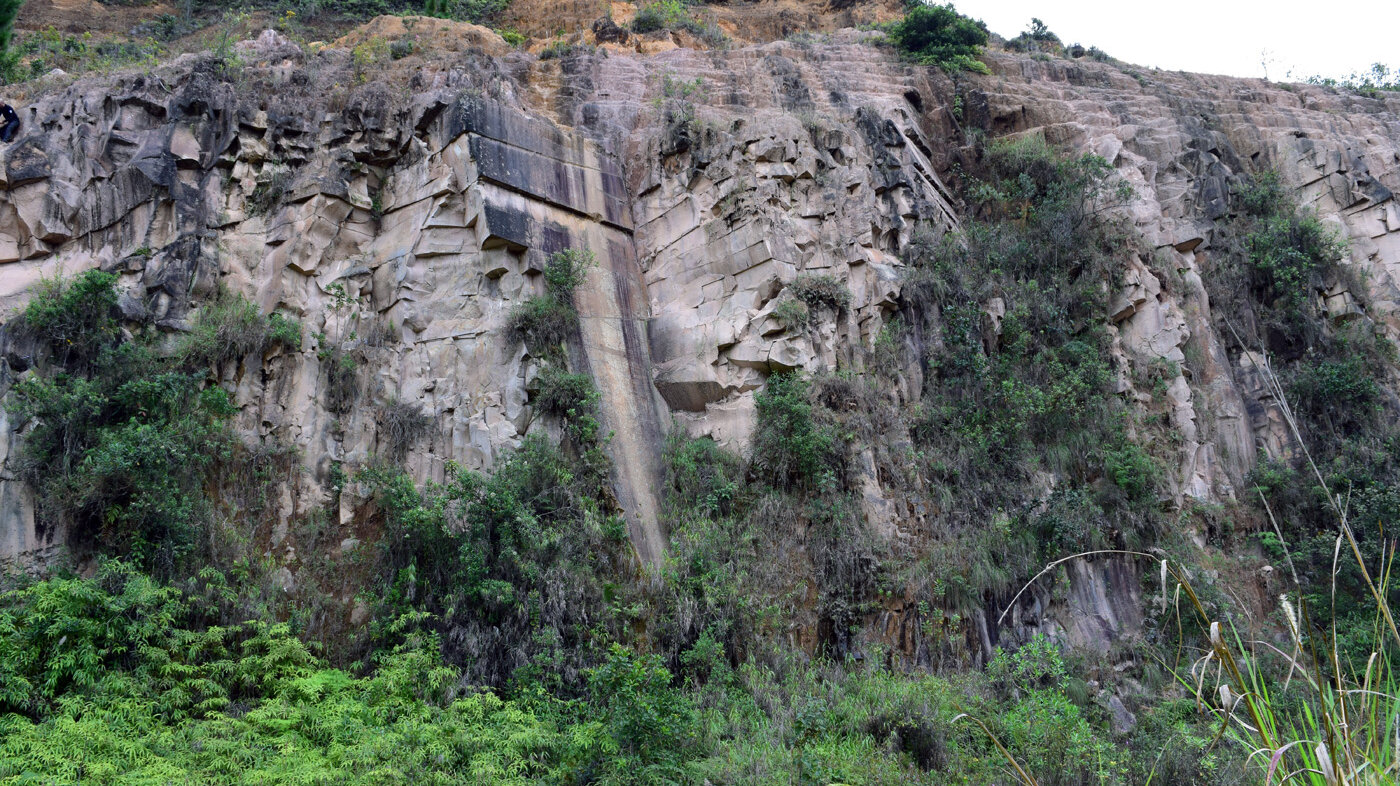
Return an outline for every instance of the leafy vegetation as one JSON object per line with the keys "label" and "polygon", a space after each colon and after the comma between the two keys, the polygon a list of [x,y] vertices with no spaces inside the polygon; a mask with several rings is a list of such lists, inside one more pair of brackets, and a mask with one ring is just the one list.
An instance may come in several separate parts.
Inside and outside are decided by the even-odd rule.
{"label": "leafy vegetation", "polygon": [[851,298],[851,292],[834,277],[829,275],[816,275],[803,273],[797,276],[787,287],[792,296],[806,305],[810,311],[819,311],[824,309],[834,314],[843,310],[849,306]]}
{"label": "leafy vegetation", "polygon": [[682,0],[657,0],[640,7],[634,17],[631,26],[633,31],[639,33],[648,33],[662,31],[683,31],[693,35],[711,46],[721,46],[727,41],[727,37],[713,21],[705,21],[697,17]]}
{"label": "leafy vegetation", "polygon": [[234,411],[223,389],[204,386],[204,374],[186,371],[206,364],[211,355],[241,350],[250,334],[260,347],[270,333],[269,323],[244,302],[226,298],[214,308],[208,321],[202,321],[173,358],[156,353],[153,335],[122,343],[116,312],[115,276],[94,269],[70,281],[56,280],[44,285],[23,313],[22,323],[50,353],[41,366],[46,372],[24,378],[15,386],[9,409],[19,421],[31,424],[20,458],[20,472],[38,492],[40,526],[64,529],[74,547],[130,556],[142,565],[168,573],[196,546],[199,523],[210,514],[202,486],[217,461],[230,457],[234,441],[225,424]]}
{"label": "leafy vegetation", "polygon": [[983,23],[957,13],[952,4],[938,5],[916,0],[908,5],[905,17],[888,28],[888,35],[897,48],[906,56],[920,63],[937,66],[949,72],[965,70],[988,74],[987,66],[976,58],[988,41],[988,31]]}
{"label": "leafy vegetation", "polygon": [[201,309],[196,317],[192,330],[184,336],[179,352],[191,369],[219,367],[230,361],[261,353],[276,345],[280,345],[293,352],[301,350],[301,328],[298,322],[279,314],[263,316],[256,305],[241,297],[221,291],[216,298]]}
{"label": "leafy vegetation", "polygon": [[569,249],[552,254],[544,269],[545,294],[529,298],[512,309],[507,319],[507,330],[525,343],[532,354],[550,361],[558,362],[562,360],[563,345],[577,333],[578,315],[573,302],[572,291],[583,282],[587,269],[597,263],[590,251]]}
{"label": "leafy vegetation", "polygon": [[[423,615],[406,615],[384,626],[385,647],[359,670],[335,669],[282,624],[269,624],[227,602],[236,590],[221,574],[207,569],[184,588],[158,584],[121,562],[107,562],[93,578],[54,577],[0,591],[0,779],[60,779],[102,783],[185,780],[207,783],[575,783],[584,778],[615,784],[775,782],[947,783],[950,777],[986,783],[1000,778],[989,743],[953,716],[963,703],[998,718],[996,729],[1047,778],[1061,768],[1075,777],[1108,771],[1119,763],[1092,760],[1106,749],[1056,683],[1037,683],[1034,703],[1015,702],[993,687],[895,674],[875,666],[803,663],[790,656],[731,665],[705,636],[685,652],[675,673],[654,656],[612,645],[579,675],[576,698],[558,699],[532,680],[510,693],[462,687],[472,678],[442,660],[440,637],[424,630]],[[1037,655],[1058,663],[1052,647]]]}
{"label": "leafy vegetation", "polygon": [[[906,306],[908,324],[941,337],[925,349],[923,399],[911,419],[912,435],[935,499],[950,501],[942,514],[951,544],[937,559],[960,567],[939,569],[934,584],[953,608],[977,603],[985,590],[1005,592],[1019,586],[1030,570],[1059,554],[1100,547],[1148,543],[1159,525],[1150,505],[1157,476],[1154,459],[1129,440],[1130,415],[1116,395],[1104,320],[1114,255],[1132,244],[1131,238],[1095,217],[1099,210],[1123,197],[1109,182],[1106,162],[1093,156],[1063,159],[1034,136],[988,146],[966,187],[981,216],[956,237],[918,239],[907,251]],[[1032,478],[1043,471],[1065,480],[1049,508],[1033,512],[1045,500]],[[998,555],[990,558],[982,530],[989,518],[1014,546],[991,549]]]}
{"label": "leafy vegetation", "polygon": [[1315,75],[1307,78],[1307,83],[1347,89],[1371,97],[1380,97],[1384,92],[1400,90],[1400,73],[1383,63],[1375,63],[1366,71],[1353,73],[1343,79],[1327,78]]}
{"label": "leafy vegetation", "polygon": [[1027,30],[1007,42],[1006,47],[1012,51],[1035,53],[1058,54],[1065,50],[1059,37],[1049,30],[1047,26],[1038,18],[1032,18],[1030,26]]}
{"label": "leafy vegetation", "polygon": [[[1082,550],[1154,547],[1167,526],[1159,461],[1139,435],[1152,427],[1116,390],[1168,379],[1115,366],[1107,317],[1119,254],[1144,250],[1102,213],[1125,196],[1102,158],[1061,156],[1031,136],[974,147],[959,175],[972,215],[956,237],[921,236],[908,250],[903,303],[875,341],[867,368],[770,375],[754,395],[755,432],[745,459],[675,428],[665,445],[661,504],[671,546],[659,566],[638,565],[611,482],[596,388],[588,375],[568,371],[580,320],[574,296],[594,260],[583,250],[553,254],[542,269],[543,291],[510,313],[508,330],[528,347],[530,412],[544,424],[481,472],[450,465],[422,487],[394,466],[434,422],[420,407],[374,393],[379,457],[354,474],[336,463],[328,474],[330,505],[295,522],[301,582],[332,517],[347,509],[365,526],[327,569],[366,577],[337,585],[335,603],[367,608],[353,647],[326,636],[325,607],[295,608],[248,546],[241,561],[201,559],[230,533],[213,525],[221,472],[244,451],[226,428],[234,409],[218,378],[240,359],[302,344],[302,325],[224,292],[197,306],[189,333],[169,338],[122,318],[116,276],[97,271],[45,284],[20,320],[37,347],[36,372],[15,383],[13,413],[28,424],[20,468],[39,493],[41,521],[86,548],[81,574],[59,570],[43,580],[7,576],[0,587],[0,782],[415,783],[1007,783],[1012,760],[1027,784],[1238,783],[1242,759],[1261,748],[1296,767],[1391,778],[1389,720],[1396,710],[1386,634],[1389,585],[1366,572],[1391,557],[1379,526],[1398,512],[1394,413],[1383,378],[1394,352],[1364,319],[1328,314],[1320,296],[1347,282],[1339,245],[1268,176],[1241,188],[1226,253],[1207,285],[1240,284],[1218,298],[1243,351],[1265,348],[1278,359],[1277,398],[1296,402],[1297,428],[1319,462],[1266,463],[1251,481],[1281,518],[1265,547],[1299,573],[1298,615],[1286,612],[1301,689],[1277,688],[1287,660],[1227,639],[1216,622],[1221,604],[1200,600],[1182,568],[1171,574],[1196,617],[1172,642],[1202,656],[1193,673],[1168,666],[1156,627],[1125,675],[1110,662],[1066,664],[1057,645],[1041,637],[993,649],[991,616],[1043,562]],[[362,364],[396,330],[360,315],[343,284],[330,284],[326,333],[315,335],[331,413],[348,414],[371,395]],[[849,310],[852,293],[834,276],[803,274],[790,283],[772,315],[793,330]],[[899,491],[927,536],[908,541],[875,535],[868,483]],[[1345,493],[1357,560],[1337,571],[1336,499]],[[896,620],[901,650],[873,645],[868,630]],[[1114,731],[1121,694],[1133,704],[1135,732]],[[914,401],[894,401],[886,381],[902,376]],[[1217,746],[1220,727],[1242,745]]]}

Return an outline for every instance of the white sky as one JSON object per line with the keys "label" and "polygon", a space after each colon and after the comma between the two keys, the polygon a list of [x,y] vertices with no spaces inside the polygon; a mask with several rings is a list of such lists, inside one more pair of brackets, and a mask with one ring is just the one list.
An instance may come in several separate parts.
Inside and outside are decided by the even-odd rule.
{"label": "white sky", "polygon": [[1098,47],[1119,60],[1148,67],[1248,77],[1266,76],[1260,59],[1268,58],[1267,77],[1283,82],[1291,68],[1293,82],[1314,74],[1338,78],[1369,69],[1374,62],[1400,67],[1400,1],[1303,3],[1290,0],[1267,2],[1228,0],[1149,0],[1114,2],[1102,0],[953,0],[959,13],[983,20],[991,31],[1008,39],[1028,28],[1032,17],[1040,18],[1064,43]]}

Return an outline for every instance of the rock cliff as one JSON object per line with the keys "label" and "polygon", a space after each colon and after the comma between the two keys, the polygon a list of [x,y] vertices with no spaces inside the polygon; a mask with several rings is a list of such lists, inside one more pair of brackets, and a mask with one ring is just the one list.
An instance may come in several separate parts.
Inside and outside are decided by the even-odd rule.
{"label": "rock cliff", "polygon": [[[901,254],[917,231],[947,232],[962,220],[952,187],[970,133],[1042,133],[1051,144],[1104,157],[1134,194],[1114,208],[1154,251],[1124,250],[1111,319],[1119,392],[1142,409],[1160,408],[1179,438],[1165,506],[1235,502],[1259,457],[1289,450],[1289,435],[1250,354],[1228,354],[1202,280],[1214,261],[1230,189],[1246,173],[1270,166],[1349,241],[1349,262],[1367,291],[1319,291],[1333,319],[1372,318],[1397,340],[1400,336],[1400,98],[1371,99],[1303,85],[1137,70],[1117,64],[988,53],[991,74],[957,76],[903,63],[863,31],[713,50],[611,43],[546,59],[511,49],[485,29],[425,19],[376,21],[386,36],[398,25],[454,46],[370,66],[335,46],[311,54],[271,33],[242,45],[243,66],[191,55],[151,70],[49,85],[25,109],[23,134],[4,150],[0,199],[0,308],[11,314],[41,278],[98,267],[121,274],[123,316],[178,335],[218,286],[301,321],[307,337],[299,353],[278,349],[229,363],[217,376],[238,404],[237,429],[247,441],[294,445],[305,471],[289,473],[279,492],[268,553],[288,562],[298,546],[286,523],[330,502],[327,479],[384,453],[383,407],[404,402],[432,416],[433,428],[407,452],[407,467],[418,480],[441,479],[449,462],[484,470],[542,424],[529,403],[538,361],[504,329],[511,306],[542,290],[548,255],[571,246],[592,249],[599,262],[577,294],[582,343],[571,364],[597,381],[614,469],[614,490],[642,564],[662,560],[667,536],[658,503],[661,443],[673,424],[742,452],[754,427],[754,393],[778,370],[860,372],[901,297]],[[1049,626],[1082,643],[1105,642],[1138,624],[1138,575],[1119,562],[1076,567],[1051,622],[1035,600],[1012,618],[1021,627]],[[30,491],[8,473],[0,477],[0,556],[41,556],[63,543],[63,532],[36,526]],[[871,459],[861,486],[867,524],[896,548],[914,548],[925,513],[888,486]],[[788,328],[773,313],[785,288],[803,274],[833,275],[851,291],[851,305],[805,329]],[[330,341],[359,354],[351,408],[330,405],[332,380],[316,349]],[[7,336],[0,395],[27,371],[31,348]],[[23,430],[0,412],[0,461],[14,455]],[[878,636],[900,640],[899,604],[869,620]],[[1133,370],[1172,368],[1160,397],[1140,387]],[[921,372],[910,367],[889,395],[896,402],[917,399]],[[363,502],[342,494],[339,515],[346,526],[363,514]],[[995,641],[995,621],[980,620],[982,648]]]}

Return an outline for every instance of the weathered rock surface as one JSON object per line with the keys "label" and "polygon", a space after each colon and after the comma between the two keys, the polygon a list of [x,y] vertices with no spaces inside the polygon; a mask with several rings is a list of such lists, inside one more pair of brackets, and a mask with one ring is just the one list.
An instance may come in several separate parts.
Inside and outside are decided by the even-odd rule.
{"label": "weathered rock surface", "polygon": [[[860,369],[900,295],[900,252],[918,227],[948,230],[959,222],[946,180],[962,146],[960,123],[1004,133],[1038,131],[1053,143],[1100,154],[1134,190],[1132,202],[1114,207],[1148,241],[1152,255],[1126,250],[1111,317],[1123,394],[1133,396],[1131,369],[1170,367],[1165,407],[1181,443],[1169,503],[1232,501],[1257,458],[1290,450],[1275,404],[1255,372],[1256,357],[1230,358],[1215,330],[1205,287],[1230,184],[1255,166],[1275,166],[1313,209],[1344,232],[1368,292],[1317,292],[1337,319],[1373,319],[1400,340],[1400,101],[1341,95],[1324,88],[1128,69],[1110,64],[988,55],[994,74],[959,78],[898,62],[864,33],[844,31],[821,43],[777,42],[716,52],[674,48],[645,56],[614,49],[544,61],[485,42],[434,60],[389,66],[382,79],[351,89],[349,54],[333,48],[310,56],[271,37],[251,45],[260,58],[235,91],[208,60],[189,58],[144,74],[78,82],[29,106],[23,136],[3,150],[0,208],[0,308],[19,307],[40,277],[98,266],[121,274],[124,313],[175,332],[186,328],[198,301],[221,284],[302,321],[308,338],[301,352],[247,358],[222,376],[241,408],[237,426],[246,438],[296,445],[310,471],[290,480],[277,513],[284,521],[330,501],[323,483],[334,465],[359,466],[381,449],[374,405],[396,400],[420,406],[435,418],[432,433],[409,452],[408,467],[418,479],[440,478],[448,461],[485,469],[538,424],[527,395],[537,364],[503,328],[510,307],[542,289],[542,263],[556,249],[586,245],[601,261],[579,293],[584,349],[574,364],[591,372],[601,390],[618,495],[640,558],[655,563],[666,547],[656,499],[662,438],[671,421],[741,450],[754,427],[753,394],[775,370]],[[1075,568],[1063,610],[1034,599],[1016,613],[1016,625],[1096,647],[1141,625],[1129,567],[1106,562]],[[833,275],[851,291],[851,306],[789,331],[770,315],[789,284],[801,274]],[[367,359],[359,380],[362,404],[339,416],[326,407],[327,381],[311,333],[358,344]],[[62,535],[36,532],[28,490],[0,473],[0,555],[37,554]],[[917,524],[872,471],[862,493],[872,532],[906,543]],[[0,419],[0,460],[14,454],[20,425]],[[0,368],[0,394],[26,366],[10,356]],[[981,622],[980,648],[996,644],[995,614]],[[900,621],[875,625],[896,641]]]}

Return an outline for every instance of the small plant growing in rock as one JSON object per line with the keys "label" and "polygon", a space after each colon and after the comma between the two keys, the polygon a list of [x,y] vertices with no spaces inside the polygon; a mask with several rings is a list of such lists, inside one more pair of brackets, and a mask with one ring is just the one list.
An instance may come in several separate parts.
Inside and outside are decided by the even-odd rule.
{"label": "small plant growing in rock", "polygon": [[806,304],[809,309],[816,311],[826,309],[836,313],[849,307],[852,297],[848,288],[833,276],[824,274],[819,275],[800,274],[786,287],[792,296]]}
{"label": "small plant growing in rock", "polygon": [[560,419],[577,445],[584,447],[596,444],[601,432],[601,425],[597,418],[598,392],[591,377],[587,374],[576,374],[567,372],[552,364],[546,364],[535,381],[537,389],[532,401],[539,412]]}
{"label": "small plant growing in rock", "polygon": [[395,40],[390,46],[389,53],[390,59],[396,61],[406,58],[414,52],[415,46],[413,39],[410,37],[406,37]]}
{"label": "small plant growing in rock", "polygon": [[795,297],[781,300],[774,308],[770,315],[787,330],[794,330],[807,327],[810,322],[810,309],[806,302]]}
{"label": "small plant growing in rock", "polygon": [[351,54],[351,60],[354,71],[356,83],[364,83],[368,79],[370,70],[375,66],[391,58],[392,54],[389,42],[381,36],[374,36],[354,47]]}
{"label": "small plant growing in rock", "polygon": [[572,302],[572,292],[584,282],[588,270],[598,264],[592,250],[572,248],[552,254],[543,272],[549,293],[563,300]]}
{"label": "small plant growing in rock", "polygon": [[539,55],[539,60],[562,59],[576,55],[590,54],[596,51],[596,47],[586,43],[570,42],[560,39],[549,44]]}
{"label": "small plant growing in rock", "polygon": [[353,353],[338,345],[328,342],[323,334],[318,334],[317,339],[321,346],[317,353],[318,358],[326,368],[327,378],[324,403],[328,411],[340,415],[346,414],[352,410],[361,393],[358,377],[359,362]]}
{"label": "small plant growing in rock", "polygon": [[561,355],[562,344],[575,334],[578,326],[578,315],[573,304],[573,292],[584,280],[588,269],[597,263],[591,251],[580,249],[569,249],[552,254],[544,269],[546,294],[532,297],[514,307],[507,318],[507,332],[524,341],[531,352],[540,357],[556,359]]}
{"label": "small plant growing in rock", "polygon": [[376,419],[385,456],[392,462],[401,462],[411,446],[429,433],[434,423],[433,417],[424,411],[421,406],[393,398],[380,407]]}
{"label": "small plant growing in rock", "polygon": [[269,160],[258,177],[255,187],[247,198],[247,211],[249,216],[265,216],[274,211],[281,203],[291,182],[291,171],[279,161]]}
{"label": "small plant growing in rock", "polygon": [[218,367],[231,360],[262,352],[277,342],[294,349],[300,348],[300,324],[280,315],[264,318],[255,304],[238,294],[220,292],[213,302],[201,309],[190,332],[181,343],[180,354],[188,368]]}

